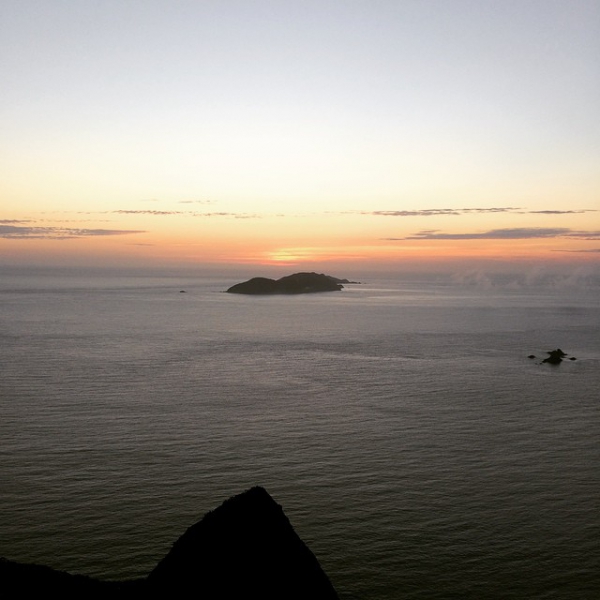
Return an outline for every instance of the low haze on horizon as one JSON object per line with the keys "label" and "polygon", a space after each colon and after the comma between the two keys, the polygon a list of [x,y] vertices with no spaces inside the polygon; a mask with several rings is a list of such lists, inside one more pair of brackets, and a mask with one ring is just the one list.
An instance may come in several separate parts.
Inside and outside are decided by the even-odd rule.
{"label": "low haze on horizon", "polygon": [[205,265],[324,270],[330,265],[351,269],[428,270],[456,265],[508,262],[600,270],[600,2],[596,0],[437,0],[281,2],[266,1],[62,0],[5,0],[0,7],[0,73],[2,77],[0,156],[0,266],[200,266]]}

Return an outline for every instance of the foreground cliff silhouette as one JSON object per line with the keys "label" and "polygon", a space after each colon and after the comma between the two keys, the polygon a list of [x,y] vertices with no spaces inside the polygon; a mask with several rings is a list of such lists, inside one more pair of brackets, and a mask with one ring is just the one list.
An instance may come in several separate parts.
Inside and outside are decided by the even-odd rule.
{"label": "foreground cliff silhouette", "polygon": [[337,291],[343,289],[342,283],[351,283],[346,280],[341,280],[331,276],[323,274],[311,273],[302,272],[283,277],[277,280],[261,277],[255,277],[245,282],[239,283],[231,287],[226,291],[230,293],[257,295],[284,294],[298,294]]}
{"label": "foreground cliff silhouette", "polygon": [[57,593],[59,597],[104,598],[112,600],[123,598],[195,598],[207,600],[218,599],[260,598],[264,600],[299,599],[332,600],[339,598],[314,555],[295,532],[282,509],[262,487],[256,487],[231,498],[190,528],[176,541],[171,550],[158,564],[146,579],[122,582],[105,582],[86,577],[73,575],[42,566],[17,563],[0,559],[0,598],[50,597]]}

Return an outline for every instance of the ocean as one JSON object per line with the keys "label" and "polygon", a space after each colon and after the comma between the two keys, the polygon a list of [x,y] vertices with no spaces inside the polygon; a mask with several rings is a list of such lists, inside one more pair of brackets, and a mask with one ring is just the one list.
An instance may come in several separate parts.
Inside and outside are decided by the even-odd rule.
{"label": "ocean", "polygon": [[[598,287],[473,286],[445,281],[376,277],[338,292],[298,296],[252,297],[222,293],[239,279],[208,276],[187,277],[29,276],[13,274],[0,279],[0,556],[110,580],[144,577],[185,530],[222,501],[255,485],[262,485],[282,507],[299,535],[314,553],[343,600],[442,599],[593,599],[600,594],[600,295]],[[559,347],[570,355],[559,365],[541,364],[546,352]]]}

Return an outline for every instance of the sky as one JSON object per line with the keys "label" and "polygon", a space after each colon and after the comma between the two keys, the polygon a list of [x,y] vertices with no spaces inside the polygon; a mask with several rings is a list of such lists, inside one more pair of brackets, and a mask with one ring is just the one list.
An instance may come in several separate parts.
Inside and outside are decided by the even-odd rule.
{"label": "sky", "polygon": [[2,0],[0,6],[0,265],[194,266],[245,265],[254,269],[280,267],[284,270],[341,268],[432,269],[469,261],[600,267],[600,0],[244,0]]}

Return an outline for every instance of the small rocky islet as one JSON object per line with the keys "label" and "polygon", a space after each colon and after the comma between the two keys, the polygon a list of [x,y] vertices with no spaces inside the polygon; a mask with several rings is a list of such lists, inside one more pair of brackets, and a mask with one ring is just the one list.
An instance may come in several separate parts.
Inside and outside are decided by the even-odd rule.
{"label": "small rocky islet", "polygon": [[[541,364],[545,363],[553,365],[557,365],[561,363],[564,358],[568,356],[562,349],[558,348],[554,350],[547,351],[548,357],[547,357],[541,361]],[[535,359],[537,355],[531,354],[527,357],[530,359]],[[570,356],[569,360],[573,361],[577,360],[575,356]]]}
{"label": "small rocky islet", "polygon": [[230,293],[254,295],[270,295],[283,294],[290,295],[314,293],[338,291],[342,290],[345,284],[354,284],[359,282],[353,282],[346,279],[340,279],[329,275],[312,272],[300,272],[277,279],[272,279],[264,277],[255,277],[232,286],[225,292]]}

